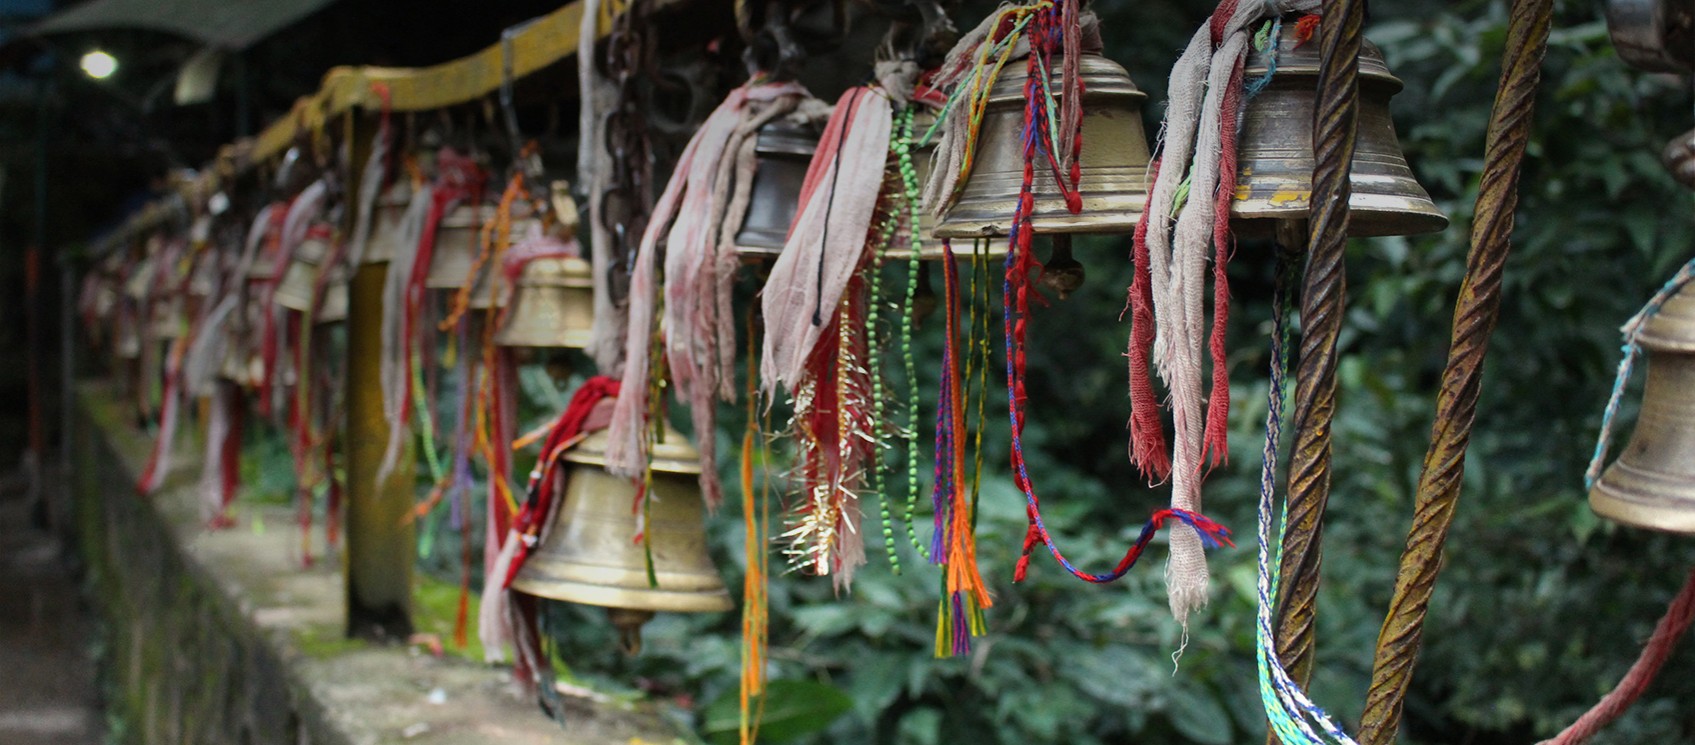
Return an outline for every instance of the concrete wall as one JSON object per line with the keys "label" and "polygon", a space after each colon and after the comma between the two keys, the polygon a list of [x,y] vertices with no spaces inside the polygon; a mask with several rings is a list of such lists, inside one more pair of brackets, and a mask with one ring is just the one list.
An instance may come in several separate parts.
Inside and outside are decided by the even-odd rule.
{"label": "concrete wall", "polygon": [[[308,570],[299,562],[299,536],[287,508],[242,506],[234,529],[209,531],[201,527],[193,497],[199,464],[184,448],[163,491],[150,498],[137,497],[133,487],[150,442],[127,421],[115,396],[99,385],[79,388],[71,481],[78,537],[91,576],[90,590],[109,630],[104,668],[117,689],[111,703],[129,742],[151,745],[365,745],[369,743],[672,743],[679,737],[652,708],[568,698],[568,723],[551,722],[514,686],[506,670],[451,655],[440,658],[346,640],[343,579],[335,555]],[[271,528],[255,531],[255,518]]]}

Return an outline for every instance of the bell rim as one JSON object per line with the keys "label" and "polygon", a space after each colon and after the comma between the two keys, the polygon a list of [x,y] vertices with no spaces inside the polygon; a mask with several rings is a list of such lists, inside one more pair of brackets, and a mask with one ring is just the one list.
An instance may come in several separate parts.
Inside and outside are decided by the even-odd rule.
{"label": "bell rim", "polygon": [[1669,479],[1654,476],[1621,460],[1610,466],[1596,482],[1588,496],[1589,505],[1598,516],[1623,525],[1662,532],[1695,536],[1695,488],[1691,488],[1682,497],[1671,491],[1646,494],[1627,493],[1615,482],[1624,475],[1615,475],[1615,468],[1630,471],[1629,478],[1644,478],[1651,481],[1673,481]]}
{"label": "bell rim", "polygon": [[533,576],[527,563],[512,581],[510,588],[539,598],[609,608],[622,608],[660,612],[725,612],[734,610],[735,605],[726,587],[694,591],[657,589],[653,588],[635,589],[590,584],[574,580]]}
{"label": "bell rim", "polygon": [[503,328],[493,339],[496,346],[519,348],[546,349],[584,349],[589,345],[591,335],[590,331],[574,329],[550,339],[542,339],[536,336],[509,333]]}

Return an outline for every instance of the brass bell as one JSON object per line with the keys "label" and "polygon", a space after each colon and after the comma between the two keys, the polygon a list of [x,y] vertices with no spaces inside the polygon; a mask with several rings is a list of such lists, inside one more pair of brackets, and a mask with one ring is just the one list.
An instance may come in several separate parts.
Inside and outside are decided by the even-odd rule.
{"label": "brass bell", "polygon": [[747,260],[774,259],[781,251],[798,208],[798,200],[811,159],[817,147],[820,134],[815,127],[777,118],[759,129],[755,146],[756,164],[747,211],[740,228],[734,238],[738,255]]}
{"label": "brass bell", "polygon": [[[1083,208],[1076,215],[1069,211],[1050,168],[1037,166],[1031,227],[1036,234],[1132,233],[1146,202],[1149,150],[1140,115],[1146,95],[1139,90],[1123,67],[1097,53],[1085,52],[1079,63],[1084,92],[1079,189]],[[937,237],[954,239],[1003,236],[1010,234],[1012,214],[1023,182],[1024,162],[1020,135],[1024,125],[1027,70],[1021,61],[1007,64],[994,85],[980,130],[975,160],[957,200],[946,210],[934,231]]]}
{"label": "brass bell", "polygon": [[[653,445],[652,484],[645,523],[646,547],[631,539],[637,534],[637,515],[632,508],[639,489],[633,481],[605,472],[606,431],[595,432],[562,457],[569,465],[563,503],[557,506],[549,530],[512,582],[513,589],[542,598],[605,607],[627,653],[639,652],[641,627],[656,612],[724,612],[735,606],[707,550],[703,500],[698,486],[699,454],[680,433],[667,427],[662,441]],[[648,548],[651,552],[654,585],[649,584]]]}
{"label": "brass bell", "polygon": [[177,339],[182,336],[186,328],[187,318],[184,300],[180,293],[172,293],[163,297],[155,297],[151,304],[150,330],[153,338],[160,341]]}
{"label": "brass bell", "polygon": [[513,347],[537,347],[582,348],[587,346],[593,319],[593,294],[591,270],[588,261],[575,257],[533,259],[525,265],[516,281],[503,324],[493,339],[497,345]]}
{"label": "brass bell", "polygon": [[[482,253],[482,233],[485,222],[495,216],[495,208],[487,206],[460,205],[444,216],[438,228],[425,285],[432,289],[457,290],[465,285],[478,258]],[[497,307],[500,301],[497,285],[493,278],[499,271],[489,260],[479,271],[469,304],[472,309],[485,309]],[[514,240],[528,232],[535,219],[528,216],[528,207],[515,206],[509,238]]]}
{"label": "brass bell", "polygon": [[141,344],[137,329],[134,313],[121,312],[116,315],[116,326],[114,332],[113,351],[118,358],[133,360],[139,358],[141,353]]}
{"label": "brass bell", "polygon": [[390,262],[401,250],[408,248],[402,246],[402,223],[409,208],[412,195],[409,182],[402,180],[380,194],[373,208],[370,227],[370,234],[362,261],[367,264]]}
{"label": "brass bell", "polygon": [[[1319,45],[1314,41],[1299,43],[1295,23],[1284,23],[1276,45],[1276,71],[1267,87],[1247,104],[1240,133],[1238,151],[1239,174],[1232,211],[1238,232],[1270,235],[1275,228],[1271,221],[1305,219],[1310,212],[1313,159],[1313,115],[1319,66]],[[1391,74],[1378,47],[1365,41],[1359,60],[1359,101],[1355,155],[1350,176],[1351,188],[1349,234],[1356,237],[1404,235],[1442,231],[1449,223],[1413,175],[1402,152],[1389,111],[1389,99],[1402,88],[1402,82]],[[1269,61],[1267,51],[1251,51],[1244,66],[1243,80],[1257,80],[1266,74]]]}
{"label": "brass bell", "polygon": [[[348,308],[348,283],[346,268],[340,263],[330,266],[324,265],[332,250],[329,236],[323,231],[314,231],[295,248],[288,266],[274,292],[275,302],[288,309],[301,312],[313,311],[313,322],[318,323],[332,323],[346,320]],[[317,308],[312,308],[320,272],[330,272],[322,300]]]}
{"label": "brass bell", "polygon": [[[914,114],[912,131],[916,143],[912,155],[919,185],[925,183],[930,178],[937,139],[918,145],[917,140],[934,125],[937,116],[925,107]],[[929,211],[920,209],[917,224],[920,241],[920,259],[927,261],[938,261],[944,258],[944,247],[935,232],[937,220]],[[884,261],[904,262],[909,260],[911,251],[910,225],[905,221],[887,249],[880,255]],[[905,187],[898,165],[892,160],[885,176],[885,194],[890,190],[902,191]],[[989,240],[986,247],[986,256],[1004,257],[1009,245],[1005,240]],[[973,248],[967,243],[953,247],[957,257],[962,263],[972,256]]]}
{"label": "brass bell", "polygon": [[1687,285],[1646,322],[1637,339],[1648,358],[1648,370],[1639,420],[1630,440],[1618,458],[1595,483],[1589,495],[1590,506],[1599,516],[1628,525],[1695,536],[1695,286]]}

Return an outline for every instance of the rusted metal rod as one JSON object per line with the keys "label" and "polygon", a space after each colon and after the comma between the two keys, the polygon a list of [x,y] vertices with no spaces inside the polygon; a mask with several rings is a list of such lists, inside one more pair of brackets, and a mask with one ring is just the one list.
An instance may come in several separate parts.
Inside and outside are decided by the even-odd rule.
{"label": "rusted metal rod", "polygon": [[1443,548],[1457,506],[1488,344],[1497,323],[1503,270],[1509,252],[1521,166],[1528,139],[1542,62],[1550,30],[1553,0],[1513,0],[1501,78],[1489,125],[1466,272],[1455,305],[1451,347],[1439,390],[1432,436],[1416,493],[1414,519],[1400,563],[1395,590],[1380,634],[1359,739],[1365,745],[1388,745],[1396,740],[1404,702],[1421,645],[1423,624],[1441,564]]}
{"label": "rusted metal rod", "polygon": [[1287,532],[1283,541],[1276,629],[1277,653],[1294,680],[1305,686],[1311,675],[1313,662],[1315,603],[1320,576],[1322,520],[1331,488],[1331,428],[1336,401],[1336,349],[1346,304],[1344,254],[1347,242],[1351,187],[1349,179],[1355,148],[1358,101],[1358,74],[1364,0],[1325,0],[1322,9],[1318,90],[1314,110],[1314,162],[1306,270],[1301,295],[1301,336],[1296,383],[1293,446],[1288,485]]}

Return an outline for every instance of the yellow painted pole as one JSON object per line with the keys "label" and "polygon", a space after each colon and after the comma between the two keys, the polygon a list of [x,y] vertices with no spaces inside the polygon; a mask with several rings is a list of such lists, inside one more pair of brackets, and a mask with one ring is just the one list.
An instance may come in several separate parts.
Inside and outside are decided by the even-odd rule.
{"label": "yellow painted pole", "polygon": [[[390,475],[379,484],[377,477],[391,429],[382,402],[380,360],[383,294],[388,264],[380,263],[357,267],[350,286],[347,337],[345,449],[347,488],[345,565],[346,573],[348,636],[372,639],[404,639],[412,633],[412,581],[416,536],[409,514],[414,501],[415,464],[411,448],[407,447]],[[355,157],[350,159],[356,174],[362,169],[374,127],[355,125],[354,115],[349,115],[348,134]]]}

